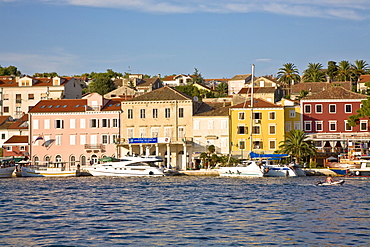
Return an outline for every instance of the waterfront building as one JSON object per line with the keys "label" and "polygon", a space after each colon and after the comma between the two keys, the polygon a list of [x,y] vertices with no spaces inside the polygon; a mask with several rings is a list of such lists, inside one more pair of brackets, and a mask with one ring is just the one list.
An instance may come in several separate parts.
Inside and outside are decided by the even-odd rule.
{"label": "waterfront building", "polygon": [[300,105],[298,101],[289,100],[284,98],[280,100],[282,101],[277,102],[277,104],[283,106],[284,108],[285,132],[285,135],[293,129],[300,130],[302,129],[301,120],[301,110]]}
{"label": "waterfront building", "polygon": [[129,100],[122,102],[121,138],[119,144],[120,150],[121,148],[123,153],[126,149],[130,154],[151,155],[155,155],[162,156],[165,160],[164,164],[168,167],[172,166],[173,168],[186,169],[187,165],[191,158],[192,150],[193,122],[192,117],[198,108],[202,103],[194,100],[190,97],[181,93],[173,88],[167,86],[144,94]]}
{"label": "waterfront building", "polygon": [[84,166],[97,163],[99,159],[108,156],[120,156],[116,149],[116,142],[120,135],[121,99],[105,99],[100,95],[96,93],[92,93],[85,96],[81,99],[42,100],[29,111],[29,132],[30,154],[33,163],[44,162],[52,162],[66,164],[73,167],[79,165]]}
{"label": "waterfront building", "polygon": [[232,155],[239,158],[248,158],[249,153],[252,152],[270,154],[277,150],[279,142],[283,140],[285,132],[284,127],[284,107],[262,99],[255,98],[253,101],[247,100],[243,103],[235,105],[230,108],[231,128],[231,133],[230,138]]}
{"label": "waterfront building", "polygon": [[228,155],[230,151],[229,146],[230,141],[229,138],[229,128],[230,124],[229,109],[231,105],[230,102],[219,102],[217,103],[204,103],[193,117],[193,140],[194,144],[193,149],[193,159],[197,159],[202,152],[207,152],[210,145],[214,145],[215,149],[215,153],[219,154]]}
{"label": "waterfront building", "polygon": [[300,101],[301,113],[301,121],[303,125],[303,129],[308,135],[310,139],[314,140],[315,146],[320,153],[316,162],[320,165],[324,165],[324,159],[331,156],[335,156],[347,150],[357,143],[361,147],[358,154],[364,153],[368,154],[369,140],[370,140],[368,119],[360,119],[359,124],[354,127],[348,126],[348,117],[355,114],[357,110],[361,107],[362,101],[367,99],[366,95],[355,93],[342,87],[331,87],[330,90],[324,90],[320,92],[304,98]]}
{"label": "waterfront building", "polygon": [[28,76],[21,77],[0,76],[0,95],[2,104],[0,106],[0,115],[9,115],[16,119],[21,117],[42,99],[74,99],[81,98],[82,91],[81,84],[82,84],[81,79],[77,79],[72,77],[57,77],[35,78]]}

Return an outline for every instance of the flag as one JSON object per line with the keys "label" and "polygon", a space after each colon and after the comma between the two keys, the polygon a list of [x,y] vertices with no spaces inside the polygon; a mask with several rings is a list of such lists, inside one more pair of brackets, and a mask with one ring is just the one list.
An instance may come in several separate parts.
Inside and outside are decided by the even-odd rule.
{"label": "flag", "polygon": [[47,148],[51,146],[55,141],[55,139],[51,139],[46,141],[41,145],[44,146]]}
{"label": "flag", "polygon": [[43,138],[40,134],[33,142],[34,143],[36,143],[36,141],[41,140],[43,140]]}

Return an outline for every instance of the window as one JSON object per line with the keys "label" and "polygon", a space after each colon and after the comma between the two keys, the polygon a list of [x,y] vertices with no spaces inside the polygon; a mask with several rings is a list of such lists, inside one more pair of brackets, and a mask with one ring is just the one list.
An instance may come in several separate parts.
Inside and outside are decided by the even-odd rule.
{"label": "window", "polygon": [[115,128],[119,127],[119,122],[117,118],[113,118],[112,121],[112,127]]}
{"label": "window", "polygon": [[1,135],[1,139],[3,140],[7,137],[6,136],[3,132]]}
{"label": "window", "polygon": [[221,137],[221,147],[227,147],[228,142],[228,138],[226,137]]}
{"label": "window", "polygon": [[262,149],[263,148],[263,144],[262,141],[253,141],[253,149]]}
{"label": "window", "polygon": [[16,94],[16,103],[21,103],[22,98],[21,100],[21,94]]}
{"label": "window", "polygon": [[179,118],[184,118],[184,108],[179,108]]}
{"label": "window", "polygon": [[252,134],[258,134],[256,135],[260,134],[260,126],[253,126],[252,129]]}
{"label": "window", "polygon": [[262,119],[262,113],[258,112],[254,113],[253,114],[253,119]]}
{"label": "window", "polygon": [[140,136],[141,138],[145,138],[147,135],[147,128],[145,127],[141,127],[140,130]]}
{"label": "window", "polygon": [[26,151],[26,147],[24,146],[20,146],[20,151]]}
{"label": "window", "polygon": [[178,130],[178,137],[181,138],[185,137],[185,134],[184,127],[179,127]]}
{"label": "window", "polygon": [[145,113],[145,109],[140,109],[140,117],[141,119],[145,119],[146,116],[145,115],[146,111]]}
{"label": "window", "polygon": [[334,104],[330,104],[329,107],[329,113],[336,113],[336,105]]}
{"label": "window", "polygon": [[164,130],[164,137],[172,137],[172,127],[165,127]]}
{"label": "window", "polygon": [[291,129],[291,122],[286,122],[285,125],[285,131],[287,132],[291,131],[292,127]]}
{"label": "window", "polygon": [[227,129],[228,124],[227,120],[221,120],[221,129]]}
{"label": "window", "polygon": [[311,121],[308,121],[304,122],[304,130],[307,131],[311,131],[312,130],[311,125]]}
{"label": "window", "polygon": [[208,129],[214,129],[214,121],[213,120],[209,120],[208,123]]}
{"label": "window", "polygon": [[200,121],[194,121],[194,128],[195,130],[199,130],[200,128]]}
{"label": "window", "polygon": [[329,121],[329,130],[332,131],[336,131],[336,122],[334,121]]}
{"label": "window", "polygon": [[321,121],[316,121],[316,131],[323,131],[323,122]]}
{"label": "window", "polygon": [[128,109],[127,114],[127,118],[129,119],[133,119],[133,109]]}
{"label": "window", "polygon": [[28,100],[33,100],[34,98],[34,94],[28,94]]}
{"label": "window", "polygon": [[108,144],[109,142],[109,136],[105,134],[101,136],[101,140],[102,144]]}
{"label": "window", "polygon": [[151,130],[151,137],[154,138],[158,137],[159,135],[159,127],[152,127]]}
{"label": "window", "polygon": [[302,129],[301,128],[300,122],[294,122],[294,129],[298,130]]}
{"label": "window", "polygon": [[5,106],[4,109],[4,113],[9,113],[9,107]]}
{"label": "window", "polygon": [[245,141],[239,141],[239,149],[243,150],[244,148],[245,150]]}
{"label": "window", "polygon": [[127,128],[127,138],[133,138],[134,134],[134,129],[132,128]]}
{"label": "window", "polygon": [[238,117],[239,120],[244,120],[245,118],[245,113],[243,112],[239,112]]}
{"label": "window", "polygon": [[55,129],[63,129],[64,127],[64,120],[57,120],[59,119],[55,120],[55,121],[54,125]]}
{"label": "window", "polygon": [[153,109],[152,112],[153,118],[158,118],[158,109]]}
{"label": "window", "polygon": [[345,131],[352,131],[352,127],[349,125],[347,120],[345,120]]}
{"label": "window", "polygon": [[80,127],[81,129],[85,129],[86,127],[86,119],[80,119]]}
{"label": "window", "polygon": [[8,151],[12,151],[12,146],[6,146],[6,150]]}
{"label": "window", "polygon": [[98,119],[90,119],[90,128],[97,128],[98,126]]}
{"label": "window", "polygon": [[76,135],[70,135],[70,145],[76,145]]}
{"label": "window", "polygon": [[9,100],[9,94],[4,94],[3,96],[3,100]]}
{"label": "window", "polygon": [[117,134],[113,134],[111,138],[111,143],[116,144],[120,143],[119,142],[119,138]]}
{"label": "window", "polygon": [[39,120],[38,119],[34,119],[33,122],[33,129],[39,129]]}
{"label": "window", "polygon": [[50,119],[45,119],[44,122],[44,129],[50,129]]}
{"label": "window", "polygon": [[322,113],[322,105],[321,104],[317,104],[316,107],[316,113]]}
{"label": "window", "polygon": [[269,112],[269,119],[271,120],[275,120],[276,118],[276,113],[274,112]]}
{"label": "window", "polygon": [[85,166],[86,164],[86,156],[82,155],[80,158],[80,162],[81,166]]}
{"label": "window", "polygon": [[102,126],[103,128],[107,128],[110,127],[109,124],[109,119],[104,119],[106,118],[102,119]]}
{"label": "window", "polygon": [[170,118],[170,108],[165,108],[165,118]]}
{"label": "window", "polygon": [[76,127],[76,119],[70,119],[70,129],[75,129]]}
{"label": "window", "polygon": [[368,121],[364,120],[361,120],[360,123],[360,131],[367,131],[368,129]]}
{"label": "window", "polygon": [[85,145],[86,143],[86,135],[80,135],[80,145]]}
{"label": "window", "polygon": [[55,145],[62,145],[62,135],[56,135],[55,138],[56,136],[55,141]]}
{"label": "window", "polygon": [[273,135],[276,134],[276,126],[274,125],[270,125],[269,128],[269,134]]}
{"label": "window", "polygon": [[345,107],[345,113],[352,113],[352,105],[350,104],[346,104]]}
{"label": "window", "polygon": [[269,140],[269,149],[274,150],[276,149],[276,141],[274,140]]}
{"label": "window", "polygon": [[305,113],[311,113],[311,105],[305,105],[304,108]]}
{"label": "window", "polygon": [[237,133],[240,134],[247,134],[247,127],[243,126],[238,126]]}
{"label": "window", "polygon": [[76,157],[72,155],[70,158],[70,165],[72,166],[76,166]]}

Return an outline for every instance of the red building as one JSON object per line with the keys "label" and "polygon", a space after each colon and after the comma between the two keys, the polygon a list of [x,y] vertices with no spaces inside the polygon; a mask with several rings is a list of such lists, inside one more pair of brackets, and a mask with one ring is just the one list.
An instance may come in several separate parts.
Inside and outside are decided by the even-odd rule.
{"label": "red building", "polygon": [[19,157],[28,156],[29,154],[29,149],[28,136],[13,135],[13,136],[8,139],[8,140],[4,142],[3,147],[4,147],[3,156],[6,157],[10,157],[8,156],[15,157]]}
{"label": "red building", "polygon": [[327,153],[321,157],[325,157],[331,155],[336,155],[344,152],[348,152],[348,148],[357,145],[362,149],[360,154],[368,154],[368,142],[370,141],[369,128],[369,124],[367,119],[361,119],[358,125],[352,127],[348,125],[348,117],[355,114],[357,110],[361,107],[362,101],[367,99],[367,95],[358,94],[341,87],[331,87],[331,88],[304,98],[301,101],[301,121],[303,129],[309,136],[309,138],[315,141],[315,145],[319,152]]}

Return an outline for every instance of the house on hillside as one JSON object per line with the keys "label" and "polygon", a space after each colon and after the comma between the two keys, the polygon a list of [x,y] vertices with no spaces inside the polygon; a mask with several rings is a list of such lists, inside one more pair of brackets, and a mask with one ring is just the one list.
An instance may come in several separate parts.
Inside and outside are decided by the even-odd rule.
{"label": "house on hillside", "polygon": [[251,74],[243,74],[239,75],[236,75],[230,79],[228,81],[228,95],[230,95],[237,94],[242,88],[247,87],[249,86],[247,85],[251,82],[252,76]]}
{"label": "house on hillside", "polygon": [[13,135],[13,136],[8,139],[8,140],[4,142],[3,147],[3,156],[6,157],[24,157],[29,155],[29,149],[28,136],[26,135],[21,135],[23,136],[17,135]]}
{"label": "house on hillside", "polygon": [[163,80],[163,85],[166,86],[172,86],[170,87],[181,86],[186,85],[192,82],[192,76],[190,75],[180,74],[178,75],[170,76],[166,76]]}
{"label": "house on hillside", "polygon": [[358,92],[363,94],[367,94],[367,92],[369,88],[365,85],[367,81],[368,82],[370,83],[370,75],[361,75],[358,80],[357,85],[357,90]]}
{"label": "house on hillside", "polygon": [[327,90],[328,90],[334,87],[338,87],[339,86],[351,91],[352,89],[352,82],[330,82],[332,83],[326,82],[303,82],[305,83],[300,83],[292,85],[291,90],[291,99],[294,100],[298,99],[301,94],[302,90],[308,92],[308,96]]}

